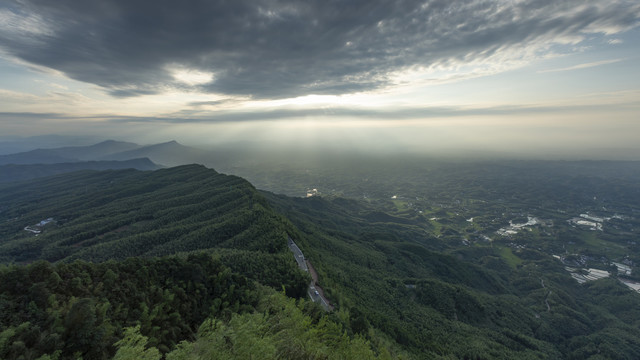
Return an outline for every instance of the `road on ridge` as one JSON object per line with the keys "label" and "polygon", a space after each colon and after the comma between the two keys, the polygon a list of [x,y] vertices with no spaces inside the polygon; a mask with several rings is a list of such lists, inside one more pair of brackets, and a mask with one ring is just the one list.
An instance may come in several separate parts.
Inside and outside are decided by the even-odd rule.
{"label": "road on ridge", "polygon": [[333,306],[329,302],[324,295],[324,291],[317,283],[318,279],[318,275],[312,265],[304,256],[302,252],[299,248],[295,243],[291,237],[288,237],[288,246],[294,255],[296,261],[301,269],[311,274],[312,278],[312,282],[309,285],[308,290],[308,294],[313,302],[319,302],[322,307],[327,311],[333,310]]}

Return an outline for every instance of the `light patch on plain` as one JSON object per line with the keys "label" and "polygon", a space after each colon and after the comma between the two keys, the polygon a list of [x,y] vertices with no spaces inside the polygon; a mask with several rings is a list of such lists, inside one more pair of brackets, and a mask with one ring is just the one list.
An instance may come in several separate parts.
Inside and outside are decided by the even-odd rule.
{"label": "light patch on plain", "polygon": [[605,60],[594,62],[580,64],[568,67],[561,68],[555,69],[551,69],[538,71],[538,73],[544,73],[559,72],[577,70],[590,68],[605,65],[616,63],[621,61],[625,59],[612,59],[608,60]]}

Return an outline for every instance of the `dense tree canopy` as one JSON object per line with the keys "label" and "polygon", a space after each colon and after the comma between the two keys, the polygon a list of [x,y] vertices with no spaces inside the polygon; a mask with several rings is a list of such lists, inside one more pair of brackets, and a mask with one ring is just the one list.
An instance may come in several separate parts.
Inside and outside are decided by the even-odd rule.
{"label": "dense tree canopy", "polygon": [[[326,197],[292,198],[260,192],[241,178],[219,174],[201,166],[193,165],[148,172],[129,170],[97,172],[87,171],[0,186],[0,259],[5,265],[0,266],[0,359],[74,359],[139,358],[156,359],[241,358],[333,358],[600,359],[640,358],[640,295],[624,286],[615,276],[579,285],[565,268],[567,263],[613,269],[603,254],[620,257],[632,245],[619,240],[631,231],[629,223],[613,217],[606,231],[596,232],[577,229],[544,206],[556,205],[541,185],[491,203],[473,199],[489,190],[482,185],[459,198],[445,198],[442,192],[427,200]],[[306,298],[310,276],[299,269],[287,247],[287,237],[293,237],[319,274],[318,283],[336,309],[327,313]],[[492,238],[507,215],[512,223],[527,223],[534,195],[541,199],[534,209],[549,218],[512,235]],[[607,205],[625,209],[632,205],[610,189]],[[592,201],[575,192],[565,195],[572,205]],[[558,175],[565,185],[587,186]],[[571,250],[562,262],[550,255]],[[446,185],[463,186],[451,179],[431,189]],[[598,178],[587,182],[595,187],[605,180]],[[622,192],[630,186],[626,180],[619,184]],[[632,265],[633,256],[623,259]]]}

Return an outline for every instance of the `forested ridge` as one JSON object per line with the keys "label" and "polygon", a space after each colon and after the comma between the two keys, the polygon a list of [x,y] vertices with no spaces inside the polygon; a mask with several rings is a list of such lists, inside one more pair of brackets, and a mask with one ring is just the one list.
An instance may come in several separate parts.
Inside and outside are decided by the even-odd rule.
{"label": "forested ridge", "polygon": [[[4,262],[26,262],[41,259],[52,261],[70,261],[74,260],[101,261],[138,256],[158,256],[214,248],[242,249],[274,254],[286,250],[286,244],[279,240],[286,236],[288,221],[272,211],[264,198],[246,181],[238,177],[219,174],[202,166],[192,165],[149,172],[131,170],[98,172],[88,171],[57,176],[3,187],[0,196],[3,207],[0,234],[3,239],[0,250]],[[49,218],[53,219],[38,236],[22,231],[24,227]]]}
{"label": "forested ridge", "polygon": [[[311,277],[298,268],[286,244],[288,235],[299,235],[289,220],[275,212],[263,195],[241,178],[219,174],[202,166],[190,165],[149,172],[130,170],[106,171],[85,171],[5,185],[0,190],[0,255],[4,263],[0,275],[0,359],[134,359],[150,356],[186,359],[203,357],[232,358],[255,352],[261,358],[290,358],[295,354],[308,358],[374,358],[379,355],[390,356],[383,347],[377,348],[351,330],[348,317],[326,314],[317,304],[303,300]],[[211,331],[222,331],[233,346],[219,347]],[[284,294],[289,297],[300,302],[285,301]],[[246,333],[246,326],[254,326],[252,332]],[[257,343],[267,347],[258,352]]]}
{"label": "forested ridge", "polygon": [[233,272],[212,256],[203,253],[186,257],[132,258],[119,262],[111,261],[96,264],[79,261],[68,264],[39,261],[28,266],[4,267],[0,273],[0,304],[2,327],[0,334],[0,359],[109,359],[113,357],[120,359],[160,358],[165,355],[167,359],[246,358],[250,355],[257,359],[284,358],[376,358],[380,353],[385,358],[391,358],[387,350],[375,351],[364,337],[347,335],[347,326],[337,317],[328,318],[321,309],[310,301],[290,299]]}
{"label": "forested ridge", "polygon": [[[534,248],[512,248],[480,242],[472,246],[451,246],[453,237],[416,212],[389,211],[394,203],[330,197],[292,198],[259,191],[240,177],[224,175],[196,164],[154,171],[85,171],[0,186],[0,259],[4,264],[0,269],[0,359],[120,359],[297,358],[314,359],[341,358],[544,359],[632,359],[640,356],[640,298],[613,277],[579,285],[556,259]],[[320,274],[319,283],[336,308],[329,314],[305,298],[310,276],[299,270],[286,244],[288,235],[293,237]]]}
{"label": "forested ridge", "polygon": [[44,354],[57,354],[63,358],[75,358],[82,356],[88,359],[110,358],[115,353],[114,343],[123,336],[123,328],[139,324],[142,333],[149,337],[149,344],[166,352],[180,341],[192,338],[199,324],[209,316],[229,317],[231,313],[251,311],[257,302],[256,286],[244,277],[233,273],[218,261],[207,255],[193,256],[186,258],[160,258],[154,259],[132,258],[119,262],[111,261],[97,264],[81,262],[51,264],[42,260],[27,266],[13,266],[3,269],[0,275],[1,307],[3,330],[0,336],[0,359],[36,358]]}
{"label": "forested ridge", "polygon": [[576,282],[557,259],[535,249],[522,248],[505,256],[505,249],[490,243],[448,248],[437,238],[424,231],[430,223],[419,214],[402,219],[377,215],[380,207],[374,203],[334,197],[292,198],[265,193],[277,210],[292,220],[302,235],[298,242],[319,272],[325,291],[338,307],[349,309],[355,331],[365,334],[381,331],[419,358],[506,359],[632,359],[640,357],[640,294],[630,290],[613,277],[583,284]]}

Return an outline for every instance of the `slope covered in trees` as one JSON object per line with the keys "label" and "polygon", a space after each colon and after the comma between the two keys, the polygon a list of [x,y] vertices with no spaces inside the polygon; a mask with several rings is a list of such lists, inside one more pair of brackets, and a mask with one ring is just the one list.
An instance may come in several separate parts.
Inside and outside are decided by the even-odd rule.
{"label": "slope covered in trees", "polygon": [[[182,341],[176,349],[165,355],[167,360],[208,359],[334,359],[392,359],[390,353],[385,348],[379,349],[361,336],[350,337],[345,332],[343,326],[326,316],[318,316],[318,313],[309,312],[309,307],[314,308],[308,301],[302,300],[298,302],[274,291],[265,291],[254,312],[234,313],[228,321],[213,317],[205,320],[198,330],[196,341]],[[154,347],[148,347],[149,339],[140,334],[139,327],[127,329],[124,339],[118,342],[118,351],[113,359],[160,359],[160,352]]]}
{"label": "slope covered in trees", "polygon": [[[640,297],[613,278],[578,285],[560,262],[545,251],[554,248],[555,234],[562,238],[570,225],[533,229],[510,240],[473,241],[493,225],[452,213],[474,205],[474,211],[487,206],[462,199],[460,208],[428,209],[434,221],[412,208],[405,208],[408,200],[355,200],[338,197],[291,198],[258,191],[242,178],[220,174],[201,166],[191,165],[149,172],[130,170],[97,172],[87,171],[0,186],[0,261],[11,264],[0,271],[0,358],[72,358],[81,355],[86,359],[139,355],[183,359],[215,357],[232,358],[258,352],[267,357],[296,358],[368,358],[377,357],[501,359],[526,358],[619,359],[640,357]],[[286,246],[287,236],[292,236],[319,273],[319,282],[336,309],[328,315],[308,301],[294,302],[261,287],[257,282],[285,292],[289,297],[305,297],[310,277],[299,270]],[[513,197],[505,206],[522,206]],[[88,345],[96,342],[103,356]]]}
{"label": "slope covered in trees", "polygon": [[81,262],[51,264],[42,260],[28,266],[3,267],[0,272],[0,324],[0,359],[111,359],[159,359],[164,355],[167,359],[300,358],[367,359],[392,357],[384,349],[378,350],[361,336],[348,336],[340,319],[327,317],[317,305],[305,300],[296,301],[270,289],[262,287],[226,267],[218,260],[206,254],[185,257],[132,258],[119,262],[111,261],[97,264]]}
{"label": "slope covered in trees", "polygon": [[[132,256],[155,256],[215,248],[232,248],[277,253],[286,249],[286,220],[271,211],[267,203],[248,182],[238,177],[222,175],[201,166],[192,165],[150,172],[143,172],[131,170],[99,172],[91,171],[63,175],[7,186],[0,188],[0,202],[3,208],[0,214],[0,234],[3,240],[0,246],[0,253],[4,262],[25,262],[41,259],[52,261],[80,259],[94,261],[121,259]],[[44,219],[51,219],[37,235],[23,230],[27,226],[38,223]]]}
{"label": "slope covered in trees", "polygon": [[92,359],[110,358],[115,352],[114,343],[123,336],[124,327],[140,325],[140,331],[149,338],[149,344],[166,352],[182,340],[191,339],[201,322],[212,315],[227,319],[234,313],[242,313],[253,310],[258,300],[256,286],[244,277],[233,273],[209,255],[195,255],[185,258],[165,258],[153,259],[131,258],[121,262],[110,261],[98,264],[83,262],[51,264],[42,260],[27,266],[12,266],[3,268],[0,274],[0,307],[2,330],[0,334],[0,359],[34,359],[45,354],[60,356],[65,359],[79,358]]}
{"label": "slope covered in trees", "polygon": [[[0,253],[4,263],[12,265],[2,268],[0,283],[0,359],[34,359],[46,354],[56,358],[75,358],[96,359],[109,358],[115,353],[114,343],[124,336],[124,328],[139,325],[141,333],[149,339],[148,345],[167,353],[180,341],[193,339],[198,326],[209,316],[228,321],[233,313],[241,314],[253,310],[260,296],[256,291],[256,281],[285,291],[291,297],[304,296],[310,278],[299,269],[285,244],[292,226],[286,219],[274,212],[261,194],[241,178],[219,174],[201,166],[193,165],[148,172],[132,170],[108,171],[85,171],[7,185],[0,188]],[[169,258],[159,257],[172,254],[181,256]]]}
{"label": "slope covered in trees", "polygon": [[379,214],[380,208],[375,203],[337,198],[294,198],[265,194],[277,209],[291,219],[298,229],[298,243],[320,274],[325,292],[339,309],[349,309],[352,329],[364,335],[380,330],[420,358],[517,359],[525,358],[607,359],[629,359],[640,357],[640,294],[632,291],[615,279],[604,279],[581,285],[572,278],[559,260],[535,249],[523,248],[505,255],[505,248],[488,243],[451,248],[427,231],[430,222],[420,216],[397,219],[393,216]]}

